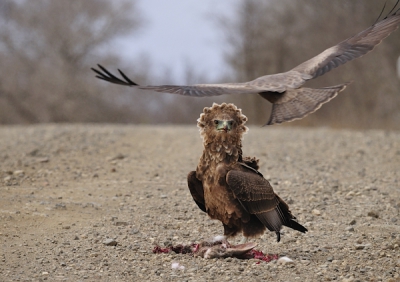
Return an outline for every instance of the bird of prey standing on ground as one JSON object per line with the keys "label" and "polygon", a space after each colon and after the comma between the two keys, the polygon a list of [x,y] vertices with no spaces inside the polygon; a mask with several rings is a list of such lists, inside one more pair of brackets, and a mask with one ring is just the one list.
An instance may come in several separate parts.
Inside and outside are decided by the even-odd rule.
{"label": "bird of prey standing on ground", "polygon": [[317,110],[324,104],[334,98],[337,94],[345,89],[347,83],[315,89],[303,87],[304,82],[320,76],[339,66],[368,53],[385,38],[398,28],[400,21],[400,11],[397,7],[399,0],[389,14],[366,29],[334,46],[327,49],[318,55],[304,62],[287,72],[263,76],[249,82],[237,83],[209,84],[199,84],[187,86],[171,85],[147,86],[141,86],[132,81],[120,69],[119,72],[123,79],[118,78],[99,64],[100,70],[92,68],[98,78],[113,83],[128,86],[136,87],[140,89],[166,93],[171,93],[194,97],[201,97],[216,96],[226,94],[258,94],[273,104],[272,111],[267,125],[277,124],[300,119]]}
{"label": "bird of prey standing on ground", "polygon": [[223,103],[219,105],[214,103],[211,108],[206,107],[198,120],[198,125],[203,141],[204,149],[196,170],[188,173],[188,187],[195,202],[201,210],[207,213],[210,218],[219,220],[223,223],[225,237],[231,237],[240,233],[244,235],[242,243],[246,242],[248,237],[254,237],[263,234],[267,228],[276,233],[278,242],[280,241],[280,231],[283,225],[304,233],[308,230],[297,222],[290,211],[288,206],[279,196],[275,194],[271,185],[258,170],[258,162],[257,158],[242,157],[242,136],[249,129],[244,125],[248,118],[233,104]]}

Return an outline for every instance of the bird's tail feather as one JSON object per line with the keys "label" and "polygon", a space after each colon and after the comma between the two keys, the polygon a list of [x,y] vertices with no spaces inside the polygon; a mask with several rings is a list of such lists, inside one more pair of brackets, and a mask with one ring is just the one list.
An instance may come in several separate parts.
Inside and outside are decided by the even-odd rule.
{"label": "bird's tail feather", "polygon": [[337,96],[338,93],[344,90],[349,83],[316,89],[308,88],[288,89],[283,95],[281,101],[276,101],[273,105],[270,118],[266,125],[279,124],[279,123],[288,122],[302,118],[318,110],[323,104],[328,102],[332,99]]}
{"label": "bird's tail feather", "polygon": [[284,225],[293,229],[304,233],[308,231],[307,229],[296,221],[294,217],[289,210],[287,205],[283,202],[280,202],[277,208],[268,212],[258,215],[261,222],[271,231],[275,231],[277,237],[277,241],[280,242],[280,232],[282,225]]}
{"label": "bird's tail feather", "polygon": [[304,233],[308,231],[307,228],[306,228],[294,220],[293,219],[289,219],[291,220],[286,224],[284,224],[293,229],[301,232]]}

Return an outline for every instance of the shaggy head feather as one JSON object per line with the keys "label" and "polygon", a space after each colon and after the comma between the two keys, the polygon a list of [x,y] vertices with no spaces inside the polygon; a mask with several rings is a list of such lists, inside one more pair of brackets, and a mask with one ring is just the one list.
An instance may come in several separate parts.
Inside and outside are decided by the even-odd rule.
{"label": "shaggy head feather", "polygon": [[[248,129],[245,125],[247,118],[244,114],[243,116],[241,109],[238,109],[234,104],[230,103],[223,103],[219,105],[214,102],[212,107],[205,107],[197,122],[201,136],[205,145],[215,142],[222,141],[222,143],[228,142],[229,143],[240,143],[242,139],[242,135],[248,131]],[[234,120],[232,130],[225,134],[221,133],[217,131],[215,125],[214,120]]]}

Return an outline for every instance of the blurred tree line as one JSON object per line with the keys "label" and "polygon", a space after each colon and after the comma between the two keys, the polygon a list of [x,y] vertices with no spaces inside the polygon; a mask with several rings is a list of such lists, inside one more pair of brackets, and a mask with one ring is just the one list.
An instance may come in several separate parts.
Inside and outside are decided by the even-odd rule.
{"label": "blurred tree line", "polygon": [[[269,103],[255,95],[222,96],[213,98],[191,98],[172,95],[137,91],[131,88],[112,85],[96,80],[89,68],[101,63],[111,70],[120,68],[141,84],[173,83],[168,76],[156,78],[152,76],[151,57],[141,56],[134,62],[125,62],[111,44],[116,38],[129,35],[141,29],[145,31],[145,19],[141,18],[135,1],[79,0],[60,1],[44,0],[0,0],[0,124],[51,122],[122,122],[145,123],[194,123],[204,106],[210,106],[212,102],[233,102],[241,107],[252,123],[261,124],[267,121],[270,109]],[[233,75],[209,81],[204,74],[196,73],[196,67],[188,64],[185,83],[202,83],[240,81],[247,81],[266,74],[286,71],[321,52],[325,49],[366,28],[376,20],[383,5],[383,1],[345,0],[267,0],[238,0],[233,18],[217,18],[225,50],[224,58]],[[400,53],[400,32],[396,31],[370,54],[353,62],[348,63],[309,84],[313,86],[328,86],[354,80],[352,84],[336,98],[308,117],[289,125],[326,125],[338,127],[367,128],[391,128],[400,129],[400,80],[396,73],[396,63]]]}
{"label": "blurred tree line", "polygon": [[97,61],[119,63],[120,59],[116,54],[108,51],[110,42],[117,37],[130,33],[139,27],[141,20],[137,14],[134,1],[80,0],[59,1],[45,0],[26,1],[0,0],[0,73],[0,123],[74,122],[111,122],[130,121],[131,112],[119,106],[117,99],[110,98],[106,88],[99,85],[89,68]]}

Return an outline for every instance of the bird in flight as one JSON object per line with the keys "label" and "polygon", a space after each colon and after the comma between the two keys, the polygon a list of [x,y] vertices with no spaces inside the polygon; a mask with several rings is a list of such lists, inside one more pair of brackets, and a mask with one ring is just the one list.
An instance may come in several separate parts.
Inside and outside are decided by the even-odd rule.
{"label": "bird in flight", "polygon": [[[288,206],[274,191],[271,185],[258,170],[258,162],[257,158],[242,157],[242,136],[248,129],[245,125],[247,118],[234,104],[223,103],[219,105],[214,103],[212,107],[204,109],[197,123],[203,140],[204,149],[196,169],[188,174],[188,186],[193,199],[199,208],[211,218],[222,222],[224,229],[224,238],[234,236],[242,232],[244,237],[242,243],[246,243],[248,237],[254,237],[263,234],[267,229],[276,233],[278,242],[280,241],[281,229],[283,225],[304,233],[308,230],[296,221]],[[252,248],[256,245],[246,246]]]}
{"label": "bird in flight", "polygon": [[320,88],[307,88],[303,86],[307,81],[318,77],[341,65],[368,53],[384,39],[397,29],[400,22],[400,8],[397,8],[399,0],[386,17],[376,22],[370,27],[326,50],[286,72],[262,76],[251,81],[240,83],[204,84],[186,85],[157,85],[141,86],[131,80],[120,70],[121,79],[115,76],[102,66],[98,64],[99,70],[92,68],[98,78],[109,82],[126,86],[136,87],[140,89],[166,93],[170,93],[193,97],[202,97],[217,96],[227,94],[257,94],[273,104],[269,120],[266,125],[278,124],[300,119],[317,110],[325,103],[336,97],[338,93],[344,90],[348,83]]}

